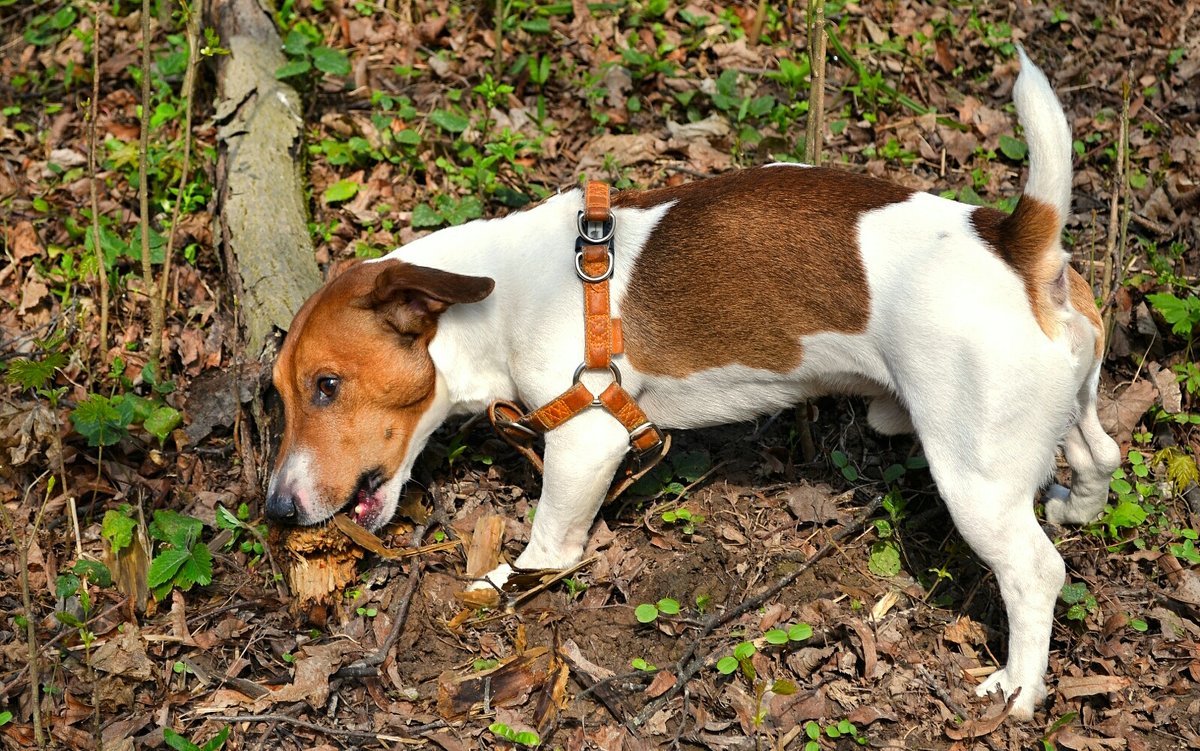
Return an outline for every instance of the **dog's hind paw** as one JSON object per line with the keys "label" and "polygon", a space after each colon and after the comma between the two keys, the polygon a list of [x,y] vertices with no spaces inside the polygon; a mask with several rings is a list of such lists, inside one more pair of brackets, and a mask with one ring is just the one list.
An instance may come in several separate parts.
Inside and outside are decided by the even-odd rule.
{"label": "dog's hind paw", "polygon": [[513,572],[512,567],[508,564],[501,564],[478,580],[477,580],[467,587],[468,591],[475,590],[484,590],[494,588],[498,590],[502,589],[504,585]]}
{"label": "dog's hind paw", "polygon": [[1072,504],[1071,493],[1070,489],[1062,485],[1052,483],[1044,492],[1044,512],[1045,520],[1049,523],[1058,525],[1077,524],[1084,523],[1090,519],[1076,519],[1079,514]]}
{"label": "dog's hind paw", "polygon": [[1006,700],[1020,688],[1020,693],[1014,701],[1009,716],[1018,720],[1027,721],[1032,719],[1035,708],[1043,702],[1047,694],[1047,690],[1044,682],[1039,680],[1032,686],[1022,686],[1016,683],[1014,679],[1010,678],[1006,669],[999,669],[976,688],[976,695],[983,697],[996,691],[1001,691]]}

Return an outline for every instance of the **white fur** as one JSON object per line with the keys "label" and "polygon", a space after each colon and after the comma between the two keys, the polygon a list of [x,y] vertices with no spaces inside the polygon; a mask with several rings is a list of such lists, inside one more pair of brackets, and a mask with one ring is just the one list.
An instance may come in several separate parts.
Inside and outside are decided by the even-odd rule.
{"label": "white fur", "polygon": [[[1052,494],[1045,505],[1050,522],[1081,522],[1093,517],[1106,499],[1108,477],[1120,455],[1095,418],[1095,332],[1086,318],[1068,306],[1057,312],[1062,324],[1057,338],[1047,338],[1035,320],[1021,279],[977,237],[970,222],[971,208],[927,194],[862,215],[856,231],[871,297],[868,328],[861,334],[819,334],[804,338],[802,365],[783,374],[733,364],[677,378],[637,373],[623,356],[617,358],[626,386],[653,421],[665,428],[687,428],[748,419],[826,392],[849,391],[874,397],[870,421],[886,432],[917,431],[935,479],[962,536],[995,572],[1006,605],[1010,629],[1009,662],[979,689],[1022,690],[1012,713],[1026,719],[1045,694],[1044,677],[1055,600],[1064,578],[1064,564],[1033,516],[1033,497],[1051,472],[1056,445],[1063,441],[1075,475],[1073,492]],[[581,288],[572,264],[580,192],[570,191],[510,217],[443,230],[399,249],[389,256],[416,264],[495,279],[495,292],[480,304],[452,306],[442,317],[429,350],[439,374],[438,399],[410,444],[410,456],[398,477],[401,484],[433,427],[450,414],[481,411],[493,399],[516,399],[537,407],[565,390],[583,357]],[[545,477],[529,545],[514,565],[527,568],[562,568],[579,561],[596,510],[627,447],[627,433],[614,419],[599,409],[586,411],[546,436]],[[1070,133],[1048,82],[1022,54],[1023,72],[1013,93],[1030,145],[1032,167],[1027,192],[1067,213],[1070,197]],[[616,267],[611,289],[615,316],[646,239],[670,205],[647,210],[618,209]],[[506,566],[490,577],[499,584],[508,574]]]}

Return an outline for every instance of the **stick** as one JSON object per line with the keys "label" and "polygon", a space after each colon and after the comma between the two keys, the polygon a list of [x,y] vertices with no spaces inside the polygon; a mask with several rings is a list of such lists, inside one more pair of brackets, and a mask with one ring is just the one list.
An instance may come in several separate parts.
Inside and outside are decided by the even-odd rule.
{"label": "stick", "polygon": [[863,511],[853,524],[839,531],[804,563],[795,570],[784,576],[758,595],[719,615],[714,615],[707,620],[699,635],[693,638],[689,648],[673,667],[679,679],[674,687],[657,699],[647,704],[634,720],[635,725],[642,725],[659,710],[661,706],[675,698],[707,662],[708,656],[695,657],[701,641],[721,626],[760,606],[786,588],[834,549],[843,540],[858,533],[866,526],[868,520],[882,505],[882,496],[877,496]]}
{"label": "stick", "polygon": [[150,308],[151,328],[148,352],[148,362],[156,378],[159,373],[159,362],[161,355],[163,320],[157,305],[156,283],[152,266],[149,235],[150,227],[149,187],[147,174],[151,91],[150,83],[152,62],[150,51],[150,0],[142,0],[141,21],[142,52],[141,59],[142,76],[141,97],[142,110],[139,127],[139,200],[141,243],[141,259],[143,282]]}
{"label": "stick", "polygon": [[97,271],[100,289],[100,341],[98,350],[101,356],[101,362],[106,368],[108,363],[108,340],[109,290],[107,265],[101,241],[99,201],[98,197],[96,145],[99,91],[99,26],[100,20],[99,5],[98,1],[93,11],[92,74],[92,96],[88,132],[88,169],[90,201],[91,205],[93,250],[97,259]]}
{"label": "stick", "polygon": [[808,117],[806,129],[805,162],[817,167],[821,159],[821,149],[823,137],[823,120],[826,46],[824,0],[808,0],[807,25],[808,47],[811,74]]}

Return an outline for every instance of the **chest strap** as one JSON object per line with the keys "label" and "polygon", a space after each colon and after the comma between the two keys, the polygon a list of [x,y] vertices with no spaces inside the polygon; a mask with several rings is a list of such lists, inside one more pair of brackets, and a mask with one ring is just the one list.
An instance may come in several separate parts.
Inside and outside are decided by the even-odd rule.
{"label": "chest strap", "polygon": [[[609,489],[607,499],[615,498],[659,462],[669,449],[671,439],[648,419],[633,397],[621,386],[621,372],[612,357],[624,352],[621,322],[611,316],[610,282],[615,264],[614,244],[615,220],[610,205],[608,184],[592,180],[587,184],[583,209],[578,216],[578,235],[575,245],[575,269],[584,286],[584,358],[574,374],[572,386],[548,403],[526,414],[516,403],[503,400],[494,401],[488,408],[489,419],[497,433],[531,462],[539,472],[544,471],[544,462],[532,445],[536,437],[556,428],[587,409],[598,407],[605,409],[623,425],[629,434],[631,453]],[[581,381],[582,373],[594,370],[610,370],[613,381],[598,395],[594,395]]]}

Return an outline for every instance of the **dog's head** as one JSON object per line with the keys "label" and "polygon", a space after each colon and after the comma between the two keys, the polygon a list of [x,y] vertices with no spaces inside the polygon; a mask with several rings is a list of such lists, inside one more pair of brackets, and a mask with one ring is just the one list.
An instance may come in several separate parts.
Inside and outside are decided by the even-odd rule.
{"label": "dog's head", "polygon": [[415,457],[433,426],[425,426],[415,441],[418,426],[435,400],[437,374],[428,350],[441,314],[452,304],[478,302],[491,293],[494,281],[389,260],[351,265],[314,294],[297,313],[274,367],[273,379],[284,405],[286,424],[268,491],[266,514],[271,520],[298,525],[317,524],[345,509],[358,524],[376,530],[392,518]]}

